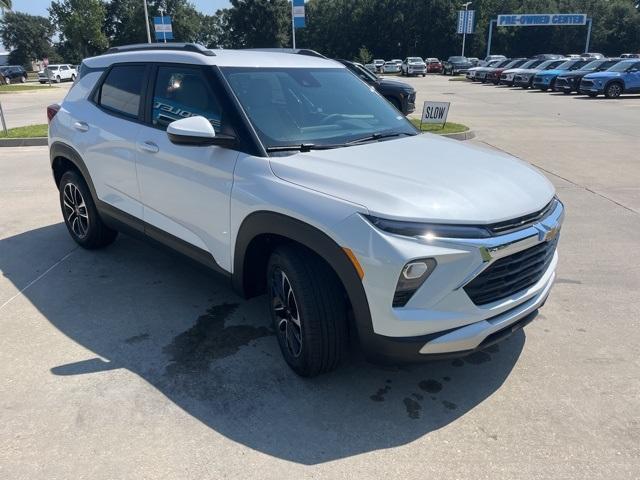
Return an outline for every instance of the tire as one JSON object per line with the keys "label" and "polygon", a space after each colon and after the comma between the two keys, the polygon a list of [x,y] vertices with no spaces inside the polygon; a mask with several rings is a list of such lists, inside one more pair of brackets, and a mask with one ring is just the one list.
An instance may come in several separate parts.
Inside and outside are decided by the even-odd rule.
{"label": "tire", "polygon": [[563,93],[566,95],[570,95],[571,93],[571,91],[563,90]]}
{"label": "tire", "polygon": [[268,262],[267,281],[271,315],[281,351],[286,362],[299,376],[311,377],[334,370],[344,357],[347,351],[348,335],[345,297],[338,278],[328,265],[313,253],[303,247],[291,246],[283,246],[275,249]]}
{"label": "tire", "polygon": [[614,82],[606,86],[604,94],[606,98],[611,98],[609,99],[618,98],[623,92],[623,86],[616,82]]}
{"label": "tire", "polygon": [[10,77],[6,77],[5,79],[5,83],[6,85],[10,85],[11,83],[11,79]]}
{"label": "tire", "polygon": [[85,249],[99,249],[113,243],[119,232],[106,226],[99,215],[87,184],[80,174],[70,169],[62,175],[59,186],[59,196],[61,209],[66,226],[73,240]]}
{"label": "tire", "polygon": [[427,74],[422,74],[423,79],[426,75]]}
{"label": "tire", "polygon": [[56,76],[55,82],[57,83],[61,83],[61,78],[60,76]]}
{"label": "tire", "polygon": [[548,87],[542,87],[539,89],[543,92],[545,92],[549,90]]}
{"label": "tire", "polygon": [[77,75],[73,74],[71,76],[71,81],[74,82],[76,78],[76,76]]}
{"label": "tire", "polygon": [[20,80],[21,82],[22,83],[26,83],[27,81],[27,76],[22,76]]}

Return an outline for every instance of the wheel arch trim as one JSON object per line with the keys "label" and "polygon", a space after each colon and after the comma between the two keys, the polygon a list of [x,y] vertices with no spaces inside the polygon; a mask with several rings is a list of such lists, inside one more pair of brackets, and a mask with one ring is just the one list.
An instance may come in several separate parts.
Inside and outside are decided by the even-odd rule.
{"label": "wheel arch trim", "polygon": [[247,253],[252,241],[261,235],[274,235],[294,241],[310,249],[326,261],[334,271],[342,283],[352,307],[356,326],[361,341],[374,334],[369,306],[363,284],[357,271],[345,252],[332,238],[317,228],[305,222],[283,214],[266,211],[257,211],[247,216],[243,221],[238,231],[234,251],[232,284],[237,293],[245,297],[249,296],[250,292],[246,289],[245,266]]}
{"label": "wheel arch trim", "polygon": [[55,179],[55,174],[53,171],[55,167],[54,164],[58,158],[63,158],[72,163],[79,171],[81,173],[89,188],[92,196],[96,200],[97,198],[96,191],[88,169],[80,154],[72,147],[62,142],[56,141],[51,144],[50,149],[50,163]]}

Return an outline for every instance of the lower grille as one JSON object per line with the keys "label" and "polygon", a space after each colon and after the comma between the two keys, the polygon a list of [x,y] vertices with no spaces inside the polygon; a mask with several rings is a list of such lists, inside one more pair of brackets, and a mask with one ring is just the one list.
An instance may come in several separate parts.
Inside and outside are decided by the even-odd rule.
{"label": "lower grille", "polygon": [[589,88],[593,86],[594,85],[593,81],[587,80],[582,80],[581,85],[581,87],[585,87]]}
{"label": "lower grille", "polygon": [[552,240],[541,243],[532,247],[496,261],[468,284],[463,288],[475,305],[485,305],[508,297],[535,284],[540,280],[552,261],[557,244],[558,235]]}

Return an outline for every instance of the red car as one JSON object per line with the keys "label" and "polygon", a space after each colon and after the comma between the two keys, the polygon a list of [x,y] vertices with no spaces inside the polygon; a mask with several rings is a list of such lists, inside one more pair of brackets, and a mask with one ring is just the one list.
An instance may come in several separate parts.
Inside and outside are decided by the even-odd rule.
{"label": "red car", "polygon": [[500,67],[489,70],[486,75],[486,81],[491,82],[497,85],[500,83],[501,76],[504,71],[508,69],[518,68],[529,60],[525,58],[517,58],[519,59],[514,59],[510,62]]}
{"label": "red car", "polygon": [[425,60],[427,73],[441,73],[443,70],[443,66],[439,59],[435,58],[426,58]]}

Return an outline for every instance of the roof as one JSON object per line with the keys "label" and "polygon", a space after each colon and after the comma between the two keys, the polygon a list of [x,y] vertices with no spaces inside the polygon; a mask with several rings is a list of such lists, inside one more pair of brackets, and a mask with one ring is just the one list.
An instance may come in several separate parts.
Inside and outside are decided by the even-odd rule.
{"label": "roof", "polygon": [[280,51],[236,50],[214,50],[198,51],[193,48],[186,49],[176,46],[172,49],[164,47],[154,48],[150,47],[138,49],[136,44],[132,46],[117,47],[123,51],[112,53],[113,49],[103,55],[86,59],[84,63],[91,68],[104,68],[114,63],[127,62],[168,62],[201,65],[215,65],[223,67],[300,68],[345,68],[340,64],[328,59],[301,54],[287,53]]}

